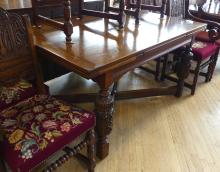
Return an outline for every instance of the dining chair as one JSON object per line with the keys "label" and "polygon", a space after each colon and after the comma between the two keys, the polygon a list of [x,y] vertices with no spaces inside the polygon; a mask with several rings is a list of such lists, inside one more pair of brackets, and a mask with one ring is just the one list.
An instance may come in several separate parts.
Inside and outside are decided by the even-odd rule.
{"label": "dining chair", "polygon": [[[20,16],[14,13],[10,13],[1,8],[0,9],[0,97],[0,163],[2,167],[1,172],[28,172],[34,170],[50,158],[57,152],[56,159],[44,167],[43,171],[49,172],[54,170],[75,155],[84,157],[85,161],[88,165],[88,172],[94,172],[95,164],[95,136],[94,132],[95,122],[95,114],[77,107],[69,103],[53,97],[48,94],[47,88],[43,83],[43,81],[33,42],[32,28],[28,16]],[[87,157],[80,154],[81,149],[87,146]]]}
{"label": "dining chair", "polygon": [[165,14],[167,14],[166,8],[167,0],[126,0],[126,8],[129,9],[147,10],[149,11],[156,12],[160,13],[160,17],[163,18]]}
{"label": "dining chair", "polygon": [[[69,0],[58,1],[56,0],[31,0],[32,9],[33,17],[33,21],[34,25],[39,26],[40,26],[40,23],[42,23],[55,27],[55,28],[63,31],[66,36],[66,41],[67,43],[71,43],[72,41],[71,35],[73,34],[73,24],[71,18],[72,14],[71,13],[71,1]],[[40,13],[41,9],[48,9],[55,8],[57,7],[63,7],[63,15],[64,21],[62,22],[58,21],[48,17],[43,14]]]}
{"label": "dining chair", "polygon": [[[199,75],[200,76],[204,76],[205,78],[205,82],[207,82],[211,81],[216,64],[218,58],[220,41],[218,40],[219,38],[220,25],[218,23],[211,20],[213,18],[209,18],[205,17],[205,13],[202,8],[205,2],[206,1],[200,2],[197,5],[197,1],[190,1],[196,3],[192,5],[194,5],[198,6],[198,11],[196,15],[191,13],[189,9],[189,5],[191,5],[189,0],[185,0],[185,18],[188,19],[196,21],[203,22],[207,23],[207,28],[203,31],[199,32],[196,36],[195,34],[195,39],[191,47],[192,55],[192,59],[195,64],[195,67],[191,69],[190,73],[191,72],[193,76],[193,81],[191,82],[185,82],[185,86],[191,90],[191,95],[195,94],[196,87]],[[166,56],[163,62],[163,66],[161,74],[161,80],[168,79],[177,82],[176,78],[171,76],[172,71],[171,72],[167,72],[167,70],[168,56]],[[183,47],[173,52],[175,61],[174,59],[173,63],[174,67],[168,68],[170,69],[174,69],[178,70],[178,65],[174,64],[178,64],[178,57],[180,50],[185,47]]]}
{"label": "dining chair", "polygon": [[[162,21],[166,14],[167,17],[168,16],[170,15],[167,6],[168,8],[168,4],[169,0],[164,0],[160,1],[156,0],[145,0],[141,1],[141,7],[140,5],[141,10],[146,10],[150,11],[154,13],[160,13],[160,17]],[[141,66],[138,68],[149,73],[153,74],[155,78],[155,80],[159,80],[161,65],[161,64],[163,61],[164,57],[160,57],[156,59],[152,61],[150,61],[156,63],[155,65],[155,69],[153,66],[153,68],[146,65],[142,66]],[[132,0],[127,0],[127,6],[128,8],[132,8],[137,7],[137,2]]]}

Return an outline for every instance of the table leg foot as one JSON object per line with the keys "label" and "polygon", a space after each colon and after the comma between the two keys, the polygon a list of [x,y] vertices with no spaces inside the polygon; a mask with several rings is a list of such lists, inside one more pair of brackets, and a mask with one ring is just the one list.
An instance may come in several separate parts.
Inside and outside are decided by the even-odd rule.
{"label": "table leg foot", "polygon": [[108,156],[109,152],[109,144],[107,136],[106,138],[99,138],[97,144],[97,156],[100,158],[98,159],[103,159]]}

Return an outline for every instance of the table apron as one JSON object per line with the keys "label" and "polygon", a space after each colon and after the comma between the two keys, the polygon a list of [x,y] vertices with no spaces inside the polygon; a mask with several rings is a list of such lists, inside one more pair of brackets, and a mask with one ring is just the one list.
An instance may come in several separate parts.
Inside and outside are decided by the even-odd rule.
{"label": "table apron", "polygon": [[126,73],[133,69],[142,65],[151,60],[155,59],[175,50],[185,45],[190,44],[192,40],[192,36],[185,36],[183,38],[163,44],[153,49],[141,52],[141,53],[135,56],[137,57],[132,59],[134,59],[133,61],[129,61],[129,63],[125,64],[122,66],[121,66],[114,68],[107,73],[112,73],[113,78],[115,78],[112,80],[116,81],[122,76]]}

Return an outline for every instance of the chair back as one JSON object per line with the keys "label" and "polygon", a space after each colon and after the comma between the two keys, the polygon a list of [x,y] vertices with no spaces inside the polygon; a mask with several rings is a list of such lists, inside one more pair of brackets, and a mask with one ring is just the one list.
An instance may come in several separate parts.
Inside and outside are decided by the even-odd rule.
{"label": "chair back", "polygon": [[141,7],[142,9],[149,10],[155,12],[159,12],[161,15],[162,18],[164,16],[164,14],[169,15],[167,12],[166,8],[167,2],[167,0],[142,0],[141,3],[142,4]]}
{"label": "chair back", "polygon": [[144,10],[147,10],[155,12],[159,12],[161,15],[161,17],[162,19],[165,13],[167,16],[167,11],[166,9],[165,11],[166,7],[167,0],[126,0],[126,4],[127,8],[137,8],[137,7],[140,2],[140,8]]}
{"label": "chair back", "polygon": [[198,14],[202,13],[202,8],[204,4],[205,4],[207,0],[167,0],[167,12],[170,16],[177,17],[189,18],[189,8],[190,6],[194,6],[194,8],[198,9]]}
{"label": "chair back", "polygon": [[43,81],[42,77],[41,79],[40,70],[38,74],[36,56],[32,35],[32,30],[30,22],[28,22],[27,16],[23,20],[21,16],[14,13],[9,13],[0,7],[0,65],[0,86],[8,86],[13,85],[20,80],[24,79],[31,82],[35,81],[37,82],[37,86],[42,92],[43,86],[39,83]]}

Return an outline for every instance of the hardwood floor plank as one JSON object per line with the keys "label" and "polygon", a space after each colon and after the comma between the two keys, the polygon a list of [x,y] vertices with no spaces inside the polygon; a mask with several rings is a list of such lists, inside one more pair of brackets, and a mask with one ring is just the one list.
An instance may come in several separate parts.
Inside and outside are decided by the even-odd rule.
{"label": "hardwood floor plank", "polygon": [[[114,114],[114,125],[112,134],[110,136],[110,153],[108,157],[102,161],[97,161],[96,172],[195,172],[220,172],[220,78],[220,64],[218,64],[213,80],[209,83],[205,83],[200,79],[195,96],[190,96],[189,90],[185,89],[185,95],[179,99],[173,96],[169,96],[149,98],[133,99],[129,100],[117,101],[116,106],[116,110]],[[83,92],[91,90],[95,93],[99,88],[91,81],[83,80],[74,74],[69,74],[65,76],[49,82],[48,85],[51,85],[51,91],[54,93]],[[137,69],[125,75],[120,81],[118,90],[139,88],[143,89],[150,86],[161,85],[165,86],[173,84],[169,82],[158,83],[153,80],[153,76],[140,70]],[[87,168],[75,160],[71,161],[56,171],[61,172],[70,172],[74,167],[74,171],[84,172]],[[94,105],[87,103],[85,104],[79,104],[79,106],[92,110]]]}

